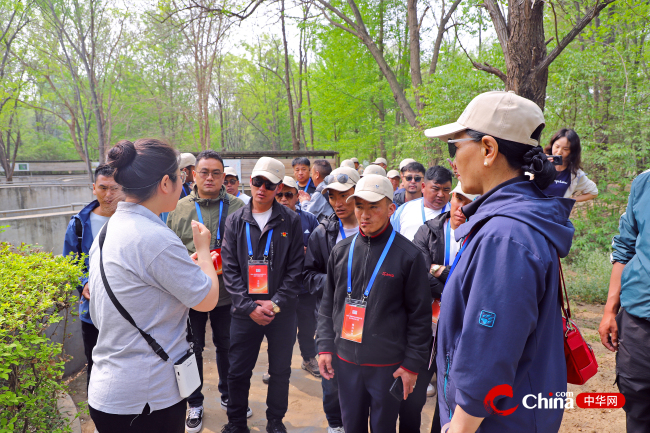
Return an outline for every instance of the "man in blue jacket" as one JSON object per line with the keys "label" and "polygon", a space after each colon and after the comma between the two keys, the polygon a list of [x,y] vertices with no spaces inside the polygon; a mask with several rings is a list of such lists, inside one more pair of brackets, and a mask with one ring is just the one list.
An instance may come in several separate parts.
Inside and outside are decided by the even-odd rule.
{"label": "man in blue jacket", "polygon": [[617,351],[616,362],[617,383],[620,391],[625,397],[626,424],[628,433],[650,432],[650,344],[650,279],[648,275],[648,265],[650,256],[650,169],[639,175],[632,183],[626,212],[620,217],[619,234],[613,238],[612,268],[608,298],[599,330],[602,344],[611,351]]}
{"label": "man in blue jacket", "polygon": [[[320,378],[318,363],[316,359],[315,333],[316,329],[316,296],[310,293],[304,284],[298,296],[297,319],[298,332],[297,337],[303,361],[301,368],[316,377]],[[281,204],[292,210],[296,211],[300,215],[303,234],[303,240],[305,252],[307,248],[309,238],[319,224],[317,218],[309,212],[304,212],[297,207],[298,199],[298,184],[292,177],[284,176],[282,191],[276,195],[276,200]],[[267,376],[264,376],[265,382],[268,382]]]}
{"label": "man in blue jacket", "polygon": [[89,311],[90,296],[87,271],[88,261],[88,255],[94,239],[102,227],[115,212],[119,201],[123,201],[125,197],[121,187],[115,181],[113,177],[113,169],[107,165],[99,165],[94,172],[93,194],[97,199],[91,202],[78,213],[72,217],[66,229],[63,252],[64,256],[72,254],[78,257],[85,253],[84,264],[84,274],[77,289],[80,294],[79,314],[81,321],[84,350],[87,360],[87,385],[88,385],[93,364],[92,359],[92,351],[97,341],[98,331],[93,324]]}

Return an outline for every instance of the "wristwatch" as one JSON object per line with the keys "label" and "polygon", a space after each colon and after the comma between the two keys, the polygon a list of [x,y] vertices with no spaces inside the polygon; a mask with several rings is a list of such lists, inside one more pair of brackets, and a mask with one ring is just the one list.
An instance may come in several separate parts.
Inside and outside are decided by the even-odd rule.
{"label": "wristwatch", "polygon": [[430,273],[435,276],[435,273],[443,266],[439,265],[436,264],[431,267]]}
{"label": "wristwatch", "polygon": [[276,314],[280,312],[281,310],[279,306],[272,301],[271,300],[272,307],[272,311]]}

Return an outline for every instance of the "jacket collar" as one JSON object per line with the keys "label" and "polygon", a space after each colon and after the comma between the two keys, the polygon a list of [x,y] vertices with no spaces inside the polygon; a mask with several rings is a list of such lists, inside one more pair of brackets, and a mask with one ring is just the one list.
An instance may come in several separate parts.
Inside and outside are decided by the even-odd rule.
{"label": "jacket collar", "polygon": [[366,236],[359,227],[359,235],[360,233],[359,239],[360,239],[366,242],[380,243],[387,242],[390,236],[393,231],[392,225],[389,221],[385,228],[378,234],[374,236]]}
{"label": "jacket collar", "polygon": [[200,198],[198,194],[198,188],[195,184],[192,190],[189,195],[191,202],[198,202],[202,206],[208,206],[212,204],[217,204],[221,201],[227,201],[227,195],[226,190],[224,185],[221,186],[220,192],[218,197],[213,199],[205,198]]}
{"label": "jacket collar", "polygon": [[92,201],[81,210],[77,215],[78,218],[83,222],[84,222],[89,219],[89,215],[95,208],[99,207],[99,203],[96,199]]}
{"label": "jacket collar", "polygon": [[432,219],[427,221],[426,224],[430,231],[435,232],[441,230],[443,230],[448,218],[450,217],[450,211],[446,211],[448,212],[444,212]]}
{"label": "jacket collar", "polygon": [[[248,205],[244,207],[243,216],[242,214],[242,219],[248,223],[257,225],[257,223],[253,217],[252,206],[253,208],[253,199],[251,198]],[[274,199],[271,209],[272,209],[271,215],[268,221],[267,226],[278,217],[282,215],[282,209],[284,206],[280,204]],[[291,211],[287,209],[286,211]]]}
{"label": "jacket collar", "polygon": [[118,203],[116,212],[115,216],[119,213],[128,213],[137,214],[142,216],[158,224],[160,224],[166,227],[166,224],[161,220],[159,216],[155,214],[147,208],[137,203],[123,201]]}
{"label": "jacket collar", "polygon": [[500,184],[495,187],[466,206],[462,207],[462,211],[466,216],[469,219],[476,213],[481,204],[485,202],[488,198],[501,189],[509,185],[520,182],[527,181],[529,179],[525,176],[520,176],[511,179]]}

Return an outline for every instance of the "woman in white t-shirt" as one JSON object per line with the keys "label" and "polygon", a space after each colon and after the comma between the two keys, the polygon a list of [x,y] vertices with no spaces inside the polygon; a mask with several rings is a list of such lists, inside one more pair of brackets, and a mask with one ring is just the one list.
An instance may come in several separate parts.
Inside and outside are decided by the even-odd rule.
{"label": "woman in white t-shirt", "polygon": [[[178,166],[178,153],[169,145],[154,139],[142,139],[132,143],[123,139],[108,152],[109,164],[115,168],[115,181],[122,186],[127,201],[119,203],[116,212],[107,224],[104,244],[100,256],[99,235],[95,240],[90,251],[89,270],[89,283],[91,299],[91,314],[100,334],[93,352],[94,364],[89,387],[89,411],[99,433],[135,432],[184,433],[186,404],[178,389],[173,363],[189,351],[186,329],[189,308],[207,312],[216,306],[219,296],[219,285],[209,249],[211,237],[206,227],[195,221],[192,228],[197,252],[191,259],[181,241],[159,218],[159,213],[173,211],[179,199],[184,177]],[[170,358],[166,362],[152,349],[137,329],[122,316],[108,296],[100,271],[100,259],[103,264],[106,278],[116,298],[141,329],[152,336]]]}

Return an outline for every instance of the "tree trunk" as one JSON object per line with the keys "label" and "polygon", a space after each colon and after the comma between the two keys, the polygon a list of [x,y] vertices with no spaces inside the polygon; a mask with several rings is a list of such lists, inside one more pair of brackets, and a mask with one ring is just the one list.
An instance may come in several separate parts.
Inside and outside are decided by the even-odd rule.
{"label": "tree trunk", "polygon": [[417,0],[407,0],[407,12],[410,58],[410,64],[411,80],[413,88],[417,112],[421,111],[423,107],[419,93],[422,82],[420,59],[420,36],[417,9]]}
{"label": "tree trunk", "polygon": [[281,24],[283,41],[285,73],[285,85],[287,96],[287,100],[289,112],[292,146],[292,150],[297,151],[300,149],[299,142],[297,138],[294,116],[294,110],[292,96],[291,94],[289,70],[290,67],[289,60],[287,43],[285,25],[285,5],[284,0],[281,0]]}

